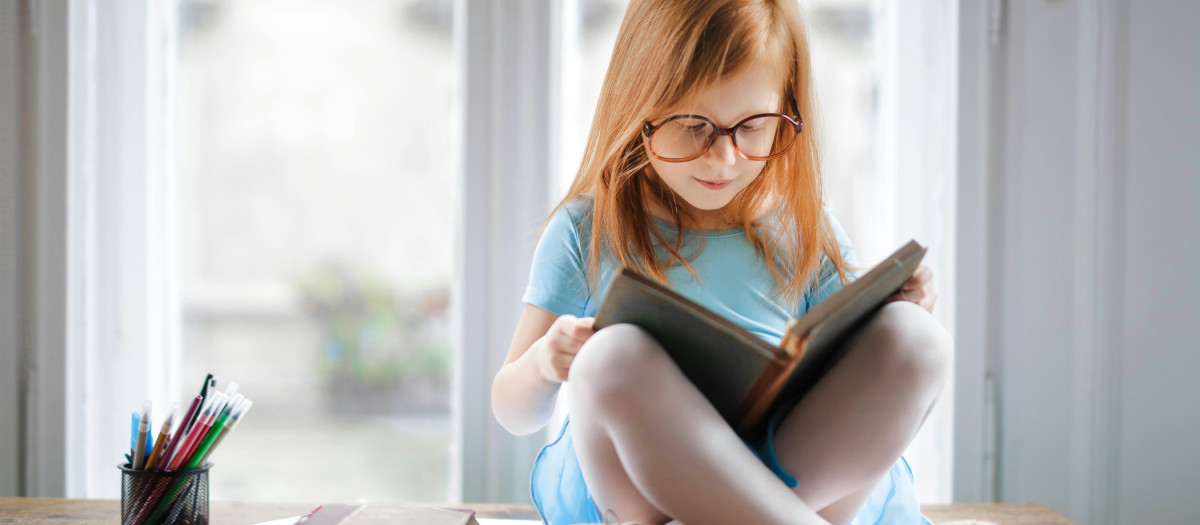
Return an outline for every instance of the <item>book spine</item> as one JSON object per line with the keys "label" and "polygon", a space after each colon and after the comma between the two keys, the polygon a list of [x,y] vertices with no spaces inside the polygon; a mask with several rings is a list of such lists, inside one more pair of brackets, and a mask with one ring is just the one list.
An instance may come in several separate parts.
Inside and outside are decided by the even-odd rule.
{"label": "book spine", "polygon": [[774,360],[770,362],[745,396],[737,413],[742,415],[737,424],[737,432],[744,438],[751,438],[755,437],[762,421],[768,410],[774,402],[801,360],[808,345],[808,338],[804,337],[797,342],[794,357],[786,360]]}

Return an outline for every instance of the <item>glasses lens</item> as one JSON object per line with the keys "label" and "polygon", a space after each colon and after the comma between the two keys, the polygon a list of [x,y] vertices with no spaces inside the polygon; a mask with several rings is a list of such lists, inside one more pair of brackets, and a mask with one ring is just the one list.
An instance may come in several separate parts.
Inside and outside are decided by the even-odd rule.
{"label": "glasses lens", "polygon": [[692,157],[700,153],[704,148],[715,128],[707,121],[700,118],[685,116],[673,118],[662,124],[655,132],[650,142],[652,151],[660,158],[673,159],[680,159]]}
{"label": "glasses lens", "polygon": [[787,150],[796,137],[795,127],[782,116],[773,115],[759,117],[743,122],[736,130],[734,134],[736,145],[743,154],[749,157],[767,157],[781,153]]}

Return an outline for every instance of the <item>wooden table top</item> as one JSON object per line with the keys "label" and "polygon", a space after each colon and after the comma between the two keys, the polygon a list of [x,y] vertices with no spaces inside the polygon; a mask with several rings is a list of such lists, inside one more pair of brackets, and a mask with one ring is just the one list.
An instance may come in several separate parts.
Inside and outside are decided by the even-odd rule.
{"label": "wooden table top", "polygon": [[[116,500],[92,500],[49,498],[0,498],[0,524],[19,523],[42,525],[56,524],[67,525],[111,524],[120,522],[120,502]],[[1047,505],[1027,503],[989,503],[977,504],[923,505],[922,512],[936,524],[962,523],[963,525],[988,522],[1000,525],[1071,525],[1071,522]],[[210,505],[211,522],[215,524],[250,524],[309,513],[317,504],[212,501]],[[433,506],[445,508],[468,508],[474,510],[477,516],[485,518],[538,519],[536,512],[530,505],[494,504],[431,504],[417,506]]]}

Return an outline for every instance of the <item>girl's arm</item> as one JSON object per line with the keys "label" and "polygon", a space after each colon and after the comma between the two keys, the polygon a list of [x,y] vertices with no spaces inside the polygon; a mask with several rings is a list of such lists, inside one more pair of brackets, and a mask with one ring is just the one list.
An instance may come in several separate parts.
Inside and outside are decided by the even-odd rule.
{"label": "girl's arm", "polygon": [[539,307],[526,304],[520,319],[504,364],[495,377],[492,392],[493,415],[504,428],[516,435],[528,435],[544,427],[551,416],[561,382],[566,380],[570,364],[582,344],[592,333],[592,318],[577,318],[571,315],[560,316]]}

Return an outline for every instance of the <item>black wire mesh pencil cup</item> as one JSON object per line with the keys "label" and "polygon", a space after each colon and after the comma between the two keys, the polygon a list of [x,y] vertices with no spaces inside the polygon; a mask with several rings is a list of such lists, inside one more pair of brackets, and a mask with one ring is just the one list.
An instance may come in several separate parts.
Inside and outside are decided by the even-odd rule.
{"label": "black wire mesh pencil cup", "polygon": [[121,525],[192,524],[209,524],[209,463],[195,469],[168,472],[156,471],[134,470],[127,463],[118,465],[122,473],[122,504]]}

